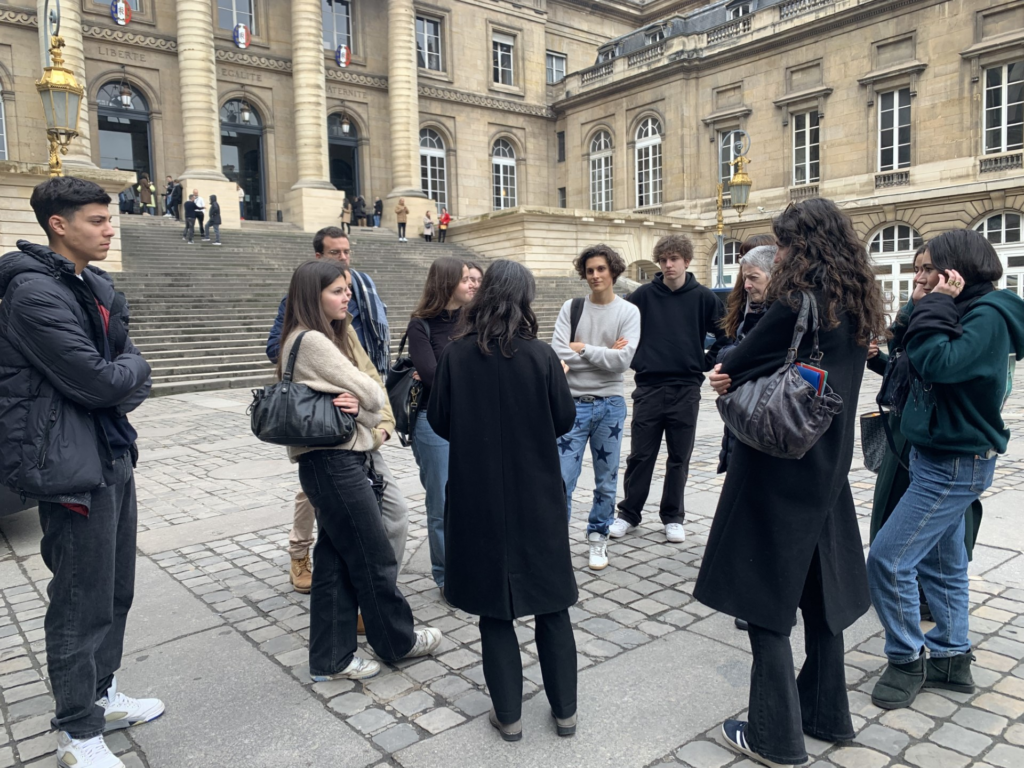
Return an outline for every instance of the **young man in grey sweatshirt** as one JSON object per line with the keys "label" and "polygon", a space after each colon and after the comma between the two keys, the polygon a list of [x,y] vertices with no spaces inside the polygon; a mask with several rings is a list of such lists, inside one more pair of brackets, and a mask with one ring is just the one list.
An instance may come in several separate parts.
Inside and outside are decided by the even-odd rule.
{"label": "young man in grey sweatshirt", "polygon": [[[592,290],[588,298],[567,301],[560,310],[551,345],[567,368],[567,379],[576,404],[576,421],[573,430],[558,441],[562,477],[566,487],[568,516],[572,515],[572,498],[582,467],[584,452],[589,440],[595,475],[595,487],[587,532],[590,548],[589,567],[598,571],[608,565],[607,547],[609,527],[613,521],[622,433],[626,416],[623,375],[630,365],[640,340],[640,312],[634,305],[614,295],[614,283],[625,270],[625,262],[619,254],[606,245],[600,244],[585,249],[573,265]],[[572,331],[573,301],[583,304],[574,335]]]}

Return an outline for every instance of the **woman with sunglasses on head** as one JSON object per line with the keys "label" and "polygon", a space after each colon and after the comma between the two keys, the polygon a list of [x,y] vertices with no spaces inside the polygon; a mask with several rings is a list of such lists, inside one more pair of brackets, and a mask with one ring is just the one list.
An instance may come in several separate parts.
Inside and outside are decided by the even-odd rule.
{"label": "woman with sunglasses on head", "polygon": [[[711,384],[720,395],[746,383],[774,374],[786,363],[805,293],[817,303],[819,319],[816,332],[808,328],[797,351],[797,360],[826,370],[828,386],[842,399],[843,409],[802,459],[777,458],[740,442],[734,447],[693,596],[707,606],[747,622],[753,658],[747,721],[727,720],[721,728],[727,745],[767,766],[800,765],[807,761],[805,734],[830,743],[852,739],[855,733],[846,689],[843,632],[870,608],[861,538],[849,478],[853,457],[858,398],[870,341],[886,332],[882,300],[868,256],[850,221],[832,201],[815,198],[789,207],[772,222],[779,249],[766,296],[768,311],[711,376]],[[807,658],[796,678],[790,638],[798,609],[802,612]],[[818,362],[812,355],[816,343],[823,356]]]}
{"label": "woman with sunglasses on head", "polygon": [[[974,693],[969,619],[968,557],[965,542],[965,510],[978,500],[993,482],[997,455],[1007,450],[1010,435],[1001,413],[1011,386],[1014,360],[1024,359],[1024,302],[1012,292],[996,290],[992,284],[1002,278],[1003,266],[991,243],[977,231],[953,230],[930,241],[921,257],[924,268],[915,280],[924,295],[914,301],[903,341],[909,363],[910,387],[899,428],[912,448],[909,455],[910,485],[876,536],[868,554],[868,571],[873,605],[885,629],[887,666],[872,693],[872,703],[886,710],[910,706],[923,686]],[[936,627],[925,635],[920,628],[918,581],[929,605]]]}
{"label": "woman with sunglasses on head", "polygon": [[289,458],[298,463],[301,486],[316,510],[318,527],[310,603],[309,671],[315,681],[370,678],[381,670],[378,662],[357,657],[357,615],[361,612],[370,645],[378,656],[388,662],[431,654],[443,639],[438,629],[414,630],[412,611],[397,587],[398,564],[384,527],[379,500],[371,483],[377,478],[368,452],[379,449],[384,437],[378,426],[387,400],[379,379],[363,371],[374,369],[351,327],[348,307],[351,294],[350,272],[344,264],[329,260],[315,260],[300,265],[293,275],[287,297],[277,375],[282,377],[294,345],[304,331],[294,362],[293,380],[318,392],[335,395],[334,405],[355,418],[356,428],[350,441],[330,448],[289,447]]}

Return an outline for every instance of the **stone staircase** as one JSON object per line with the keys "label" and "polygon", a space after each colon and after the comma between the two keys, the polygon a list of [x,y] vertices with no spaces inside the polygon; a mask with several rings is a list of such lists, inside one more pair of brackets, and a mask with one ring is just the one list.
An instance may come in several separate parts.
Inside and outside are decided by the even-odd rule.
{"label": "stone staircase", "polygon": [[[242,230],[223,230],[221,248],[199,240],[189,247],[181,239],[182,226],[164,218],[122,217],[123,272],[115,277],[118,288],[126,293],[131,307],[131,337],[153,368],[154,396],[213,389],[259,387],[273,379],[273,369],[265,355],[266,338],[295,267],[313,256],[312,236],[280,223],[245,222]],[[353,230],[353,266],[371,275],[387,305],[394,353],[421,292],[430,263],[443,254],[487,263],[487,259],[453,244],[414,242],[399,244],[394,234],[386,230]],[[536,309],[543,339],[549,341],[558,311],[566,299],[586,293],[586,284],[573,278],[539,278]]]}

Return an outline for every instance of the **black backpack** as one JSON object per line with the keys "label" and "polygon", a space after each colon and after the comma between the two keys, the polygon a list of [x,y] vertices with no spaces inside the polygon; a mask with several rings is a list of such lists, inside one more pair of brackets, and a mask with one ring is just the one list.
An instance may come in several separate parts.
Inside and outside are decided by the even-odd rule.
{"label": "black backpack", "polygon": [[[396,424],[396,432],[403,447],[410,446],[420,403],[419,399],[422,392],[422,383],[413,378],[416,369],[410,356],[403,354],[408,334],[402,336],[396,359],[388,371],[385,386]],[[421,318],[421,322],[429,340],[430,334],[430,325]]]}
{"label": "black backpack", "polygon": [[572,300],[570,308],[570,322],[571,326],[569,342],[571,343],[575,341],[576,334],[578,327],[585,305],[586,297],[577,297]]}

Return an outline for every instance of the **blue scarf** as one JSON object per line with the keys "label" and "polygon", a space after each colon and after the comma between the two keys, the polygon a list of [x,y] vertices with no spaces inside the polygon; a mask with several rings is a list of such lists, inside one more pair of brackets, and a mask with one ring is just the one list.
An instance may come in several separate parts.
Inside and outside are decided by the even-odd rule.
{"label": "blue scarf", "polygon": [[363,274],[351,269],[353,296],[356,302],[362,322],[364,346],[367,353],[383,380],[390,368],[390,334],[386,316],[382,317],[378,311],[379,300],[375,290]]}

